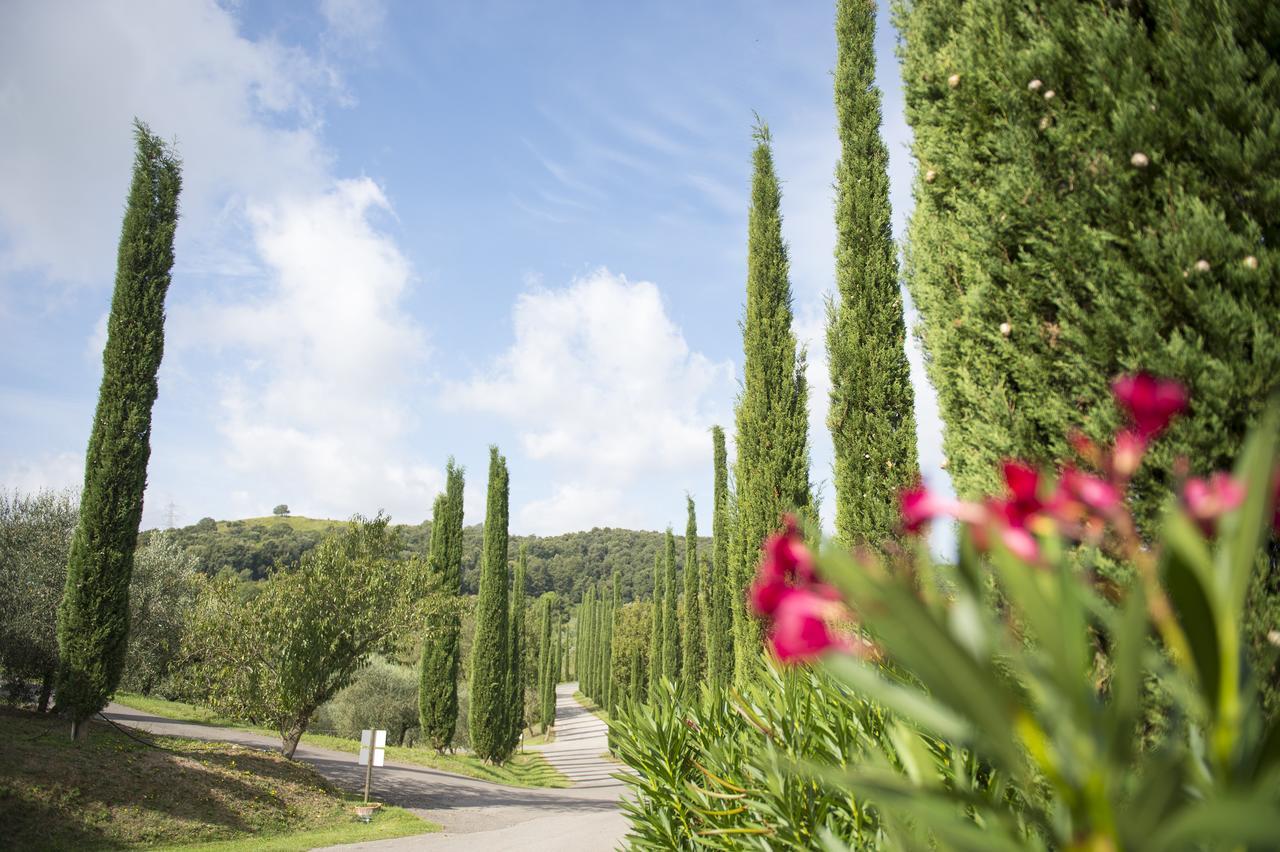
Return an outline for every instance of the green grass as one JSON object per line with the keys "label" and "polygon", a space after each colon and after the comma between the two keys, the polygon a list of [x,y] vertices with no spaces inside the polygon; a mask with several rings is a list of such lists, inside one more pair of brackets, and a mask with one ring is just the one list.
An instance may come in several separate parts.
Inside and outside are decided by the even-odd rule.
{"label": "green grass", "polygon": [[265,527],[280,526],[287,526],[296,531],[317,531],[324,533],[337,530],[345,525],[344,521],[325,519],[316,519],[298,516],[267,516],[263,517],[241,519],[236,521],[218,521],[218,532],[227,532],[231,524],[242,524],[246,526],[261,526]]}
{"label": "green grass", "polygon": [[108,726],[94,723],[86,742],[72,743],[65,719],[10,709],[0,709],[0,820],[5,848],[28,850],[178,848],[204,843],[197,848],[299,850],[321,845],[419,834],[440,829],[402,809],[385,807],[369,825],[354,820],[354,797],[338,792],[310,768],[273,754],[225,743],[209,743],[170,737],[146,737],[165,748],[151,747]]}
{"label": "green grass", "polygon": [[[468,754],[436,754],[433,749],[387,746],[385,757],[388,761],[413,764],[515,787],[536,788],[562,788],[571,786],[571,782],[536,752],[517,753],[506,764],[494,766]],[[118,703],[154,715],[174,720],[242,729],[274,737],[280,734],[269,729],[242,724],[220,716],[208,708],[128,693],[120,693],[113,698]],[[311,732],[304,735],[302,742],[316,747],[351,753],[358,753],[358,740]]]}

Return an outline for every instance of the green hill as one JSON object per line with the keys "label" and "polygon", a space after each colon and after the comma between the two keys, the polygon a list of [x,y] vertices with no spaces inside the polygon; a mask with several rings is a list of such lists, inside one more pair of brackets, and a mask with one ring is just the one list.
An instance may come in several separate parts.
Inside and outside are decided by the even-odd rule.
{"label": "green hill", "polygon": [[[513,559],[521,543],[529,543],[528,594],[535,596],[551,590],[577,601],[588,582],[616,574],[620,580],[620,594],[624,601],[646,598],[651,592],[654,553],[662,547],[663,532],[599,528],[553,536],[511,536],[510,552]],[[277,567],[295,564],[301,556],[344,522],[287,515],[221,521],[205,518],[196,524],[172,530],[172,534],[198,557],[202,571],[212,575],[227,571],[258,580]],[[463,571],[464,593],[477,592],[483,526],[478,524],[464,528]],[[406,553],[426,554],[430,537],[430,521],[415,525],[395,525],[402,534]],[[677,568],[683,571],[684,539],[677,536]],[[700,552],[710,555],[710,538],[699,539]]]}

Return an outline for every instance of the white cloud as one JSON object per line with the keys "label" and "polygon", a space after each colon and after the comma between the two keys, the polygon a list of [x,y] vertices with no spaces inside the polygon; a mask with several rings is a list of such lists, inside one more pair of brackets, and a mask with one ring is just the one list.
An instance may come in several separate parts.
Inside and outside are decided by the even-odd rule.
{"label": "white cloud", "polygon": [[218,238],[239,222],[240,199],[310,186],[326,180],[329,159],[316,133],[317,100],[335,95],[333,72],[305,54],[269,40],[252,42],[239,35],[234,17],[212,0],[141,0],[125,4],[102,1],[74,4],[25,3],[7,6],[0,35],[0,125],[6,129],[0,147],[0,271],[35,268],[55,280],[109,286],[133,154],[131,119],[142,118],[163,138],[176,139],[184,165],[179,265],[219,265]]}
{"label": "white cloud", "polygon": [[368,179],[337,181],[328,192],[253,204],[248,211],[258,253],[271,275],[266,294],[228,306],[209,303],[174,315],[184,348],[229,350],[239,360],[222,382],[220,431],[227,442],[226,462],[236,473],[260,486],[253,491],[266,501],[286,499],[295,510],[340,516],[386,508],[396,515],[421,516],[444,480],[438,469],[406,461],[402,444],[411,426],[408,397],[417,387],[414,377],[428,355],[425,337],[401,306],[410,284],[411,268],[394,242],[371,224],[370,216],[390,208],[380,188]]}
{"label": "white cloud", "polygon": [[23,493],[31,493],[41,490],[79,490],[84,482],[84,455],[68,452],[50,454],[11,462],[0,471],[0,487]]}
{"label": "white cloud", "polygon": [[524,450],[533,458],[563,463],[611,480],[630,477],[644,470],[678,468],[701,460],[707,452],[707,430],[724,412],[723,401],[732,381],[732,367],[728,362],[717,364],[689,348],[681,332],[668,317],[658,288],[650,282],[635,282],[601,269],[561,290],[536,289],[519,296],[514,311],[515,342],[487,374],[448,389],[445,400],[458,407],[502,415],[517,425]]}
{"label": "white cloud", "polygon": [[643,528],[646,522],[642,515],[628,506],[623,490],[613,487],[600,487],[573,483],[556,485],[549,497],[529,502],[518,510],[516,519],[518,528],[525,534],[552,535],[569,530],[581,530],[598,527]]}
{"label": "white cloud", "polygon": [[519,296],[513,310],[515,340],[485,373],[446,388],[443,401],[451,408],[500,415],[515,427],[524,456],[552,468],[550,495],[536,497],[513,512],[519,529],[546,533],[595,526],[652,526],[653,519],[636,511],[651,494],[670,491],[674,482],[710,482],[710,425],[726,422],[734,382],[731,363],[715,363],[689,347],[680,329],[669,319],[658,287],[600,269],[556,291],[537,287]]}

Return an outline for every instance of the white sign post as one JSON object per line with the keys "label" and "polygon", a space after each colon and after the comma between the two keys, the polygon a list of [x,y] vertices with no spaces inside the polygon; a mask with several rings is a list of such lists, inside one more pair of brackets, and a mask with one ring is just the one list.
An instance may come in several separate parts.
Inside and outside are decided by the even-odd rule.
{"label": "white sign post", "polygon": [[384,754],[386,738],[386,730],[362,730],[361,743],[357,763],[366,767],[364,794],[364,802],[368,804],[372,770],[374,766],[382,767],[384,763]]}

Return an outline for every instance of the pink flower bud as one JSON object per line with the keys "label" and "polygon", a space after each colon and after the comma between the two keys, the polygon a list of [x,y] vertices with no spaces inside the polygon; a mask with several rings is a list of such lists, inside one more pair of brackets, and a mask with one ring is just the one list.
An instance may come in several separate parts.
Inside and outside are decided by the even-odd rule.
{"label": "pink flower bud", "polygon": [[1136,471],[1140,465],[1146,449],[1146,440],[1134,431],[1126,430],[1117,435],[1111,456],[1111,462],[1110,466],[1112,474],[1121,481],[1127,481]]}

